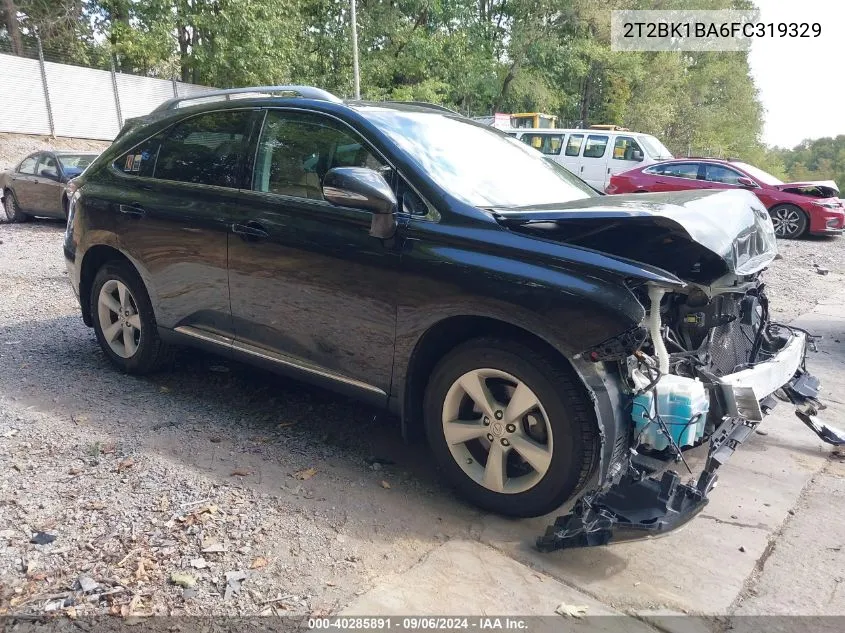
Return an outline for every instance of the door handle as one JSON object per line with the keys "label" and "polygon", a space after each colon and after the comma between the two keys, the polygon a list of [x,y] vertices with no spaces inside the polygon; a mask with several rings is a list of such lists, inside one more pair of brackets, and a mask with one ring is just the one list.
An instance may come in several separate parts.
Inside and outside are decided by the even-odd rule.
{"label": "door handle", "polygon": [[145,216],[146,212],[144,208],[137,204],[125,205],[127,204],[120,204],[118,208],[120,213],[126,215],[139,218]]}
{"label": "door handle", "polygon": [[232,232],[248,240],[251,239],[261,239],[269,237],[269,232],[260,224],[257,222],[251,221],[244,224],[236,223],[232,224]]}
{"label": "door handle", "polygon": [[584,168],[583,164],[580,168],[580,172],[583,173],[584,169]]}

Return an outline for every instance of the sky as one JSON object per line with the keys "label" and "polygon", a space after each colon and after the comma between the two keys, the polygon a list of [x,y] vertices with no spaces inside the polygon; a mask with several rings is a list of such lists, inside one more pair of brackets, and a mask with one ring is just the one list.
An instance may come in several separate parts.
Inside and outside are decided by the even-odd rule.
{"label": "sky", "polygon": [[806,39],[781,38],[754,40],[749,57],[751,71],[766,111],[763,141],[770,145],[793,147],[805,139],[845,134],[845,31],[845,0],[753,0],[761,11],[760,20],[764,22],[818,22],[821,26],[821,37]]}

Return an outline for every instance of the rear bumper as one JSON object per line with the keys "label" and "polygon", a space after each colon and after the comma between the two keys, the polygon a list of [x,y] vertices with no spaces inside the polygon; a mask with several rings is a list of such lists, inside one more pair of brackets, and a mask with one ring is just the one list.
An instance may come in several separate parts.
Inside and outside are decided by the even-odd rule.
{"label": "rear bumper", "polygon": [[633,454],[622,478],[606,489],[589,493],[580,499],[570,513],[558,518],[537,541],[538,550],[547,552],[562,549],[600,545],[659,536],[681,527],[695,517],[708,504],[708,497],[718,478],[717,471],[753,432],[761,422],[763,415],[760,402],[782,387],[795,384],[797,378],[807,376],[803,369],[807,346],[807,336],[801,332],[796,332],[776,356],[753,367],[721,378],[709,386],[724,407],[725,414],[720,425],[705,443],[683,454],[690,456],[700,452],[706,455],[704,466],[694,481],[682,484],[680,475],[670,468],[674,463]]}

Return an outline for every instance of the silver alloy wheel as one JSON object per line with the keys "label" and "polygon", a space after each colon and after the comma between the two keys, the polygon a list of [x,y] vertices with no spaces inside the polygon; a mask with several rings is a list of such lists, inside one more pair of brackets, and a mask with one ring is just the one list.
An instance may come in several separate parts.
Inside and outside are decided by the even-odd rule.
{"label": "silver alloy wheel", "polygon": [[553,436],[548,417],[538,398],[526,384],[506,372],[489,368],[481,368],[466,373],[455,381],[446,394],[442,414],[443,433],[452,456],[465,474],[478,484],[493,492],[509,494],[522,493],[534,487],[548,473],[553,453]]}
{"label": "silver alloy wheel", "polygon": [[141,321],[136,302],[134,298],[126,285],[115,279],[110,279],[102,286],[98,298],[98,318],[104,338],[114,353],[123,358],[131,358],[137,352],[142,333]]}
{"label": "silver alloy wheel", "polygon": [[771,215],[773,225],[776,235],[782,237],[789,237],[795,235],[800,229],[802,223],[800,213],[797,209],[789,207],[782,207],[775,210]]}

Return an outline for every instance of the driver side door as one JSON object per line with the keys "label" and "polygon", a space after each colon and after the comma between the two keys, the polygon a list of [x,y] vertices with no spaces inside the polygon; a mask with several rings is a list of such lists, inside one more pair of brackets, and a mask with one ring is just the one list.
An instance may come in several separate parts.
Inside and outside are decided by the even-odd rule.
{"label": "driver side door", "polygon": [[383,240],[369,236],[372,212],[332,205],[322,197],[322,180],[328,170],[337,167],[368,167],[382,172],[389,182],[392,176],[383,160],[349,127],[322,114],[268,109],[258,142],[249,191],[243,191],[228,238],[228,270],[236,352],[258,358],[273,366],[324,379],[384,405],[391,382],[396,318],[396,299],[400,281],[398,240]]}

